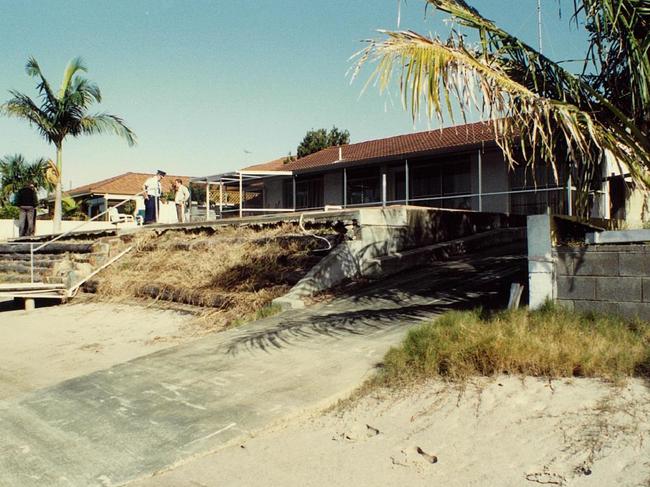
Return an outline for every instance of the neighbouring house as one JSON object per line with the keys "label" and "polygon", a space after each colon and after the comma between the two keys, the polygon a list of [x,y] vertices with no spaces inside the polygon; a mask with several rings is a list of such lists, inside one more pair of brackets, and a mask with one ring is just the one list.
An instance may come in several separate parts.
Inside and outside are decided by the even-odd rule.
{"label": "neighbouring house", "polygon": [[[154,173],[144,173],[128,172],[113,177],[88,184],[72,189],[66,193],[82,206],[83,210],[90,218],[104,212],[109,208],[127,199],[131,199],[134,202],[130,205],[124,205],[119,209],[119,213],[136,213],[144,208],[144,198],[140,195],[144,181]],[[186,186],[189,182],[189,176],[168,175],[162,181],[163,194],[168,194],[172,189],[172,182],[179,177]]]}
{"label": "neighbouring house", "polygon": [[[538,164],[533,171],[524,163],[510,168],[495,140],[493,124],[480,122],[328,148],[296,160],[279,159],[232,172],[192,180],[216,185],[229,191],[239,188],[242,193],[258,194],[256,199],[245,199],[240,214],[276,211],[316,210],[329,206],[352,207],[400,204],[528,215],[549,212],[556,214],[571,215],[575,212],[575,190],[566,172],[566,164],[558,164],[559,173],[557,182],[550,166]],[[613,161],[606,161],[601,185],[592,192],[592,216],[599,218],[617,218],[640,224],[646,193],[634,189],[629,178]]]}

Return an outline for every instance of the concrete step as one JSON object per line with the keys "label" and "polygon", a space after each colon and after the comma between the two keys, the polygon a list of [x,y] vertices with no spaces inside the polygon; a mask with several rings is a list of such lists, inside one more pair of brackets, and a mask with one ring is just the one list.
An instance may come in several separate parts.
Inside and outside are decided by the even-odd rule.
{"label": "concrete step", "polygon": [[[31,267],[29,262],[22,262],[12,263],[14,262],[4,263],[0,262],[0,273],[31,273]],[[55,262],[50,265],[34,265],[34,272],[43,273],[47,272],[51,272]]]}
{"label": "concrete step", "polygon": [[[0,273],[0,284],[13,283],[27,283],[31,281],[31,277],[29,273]],[[50,278],[43,276],[39,273],[34,273],[34,280],[43,282]],[[62,278],[59,282],[63,282]]]}
{"label": "concrete step", "polygon": [[[79,243],[53,242],[37,252],[42,255],[51,254],[76,253],[77,254],[92,253],[95,251],[95,247],[93,243]],[[22,243],[0,244],[0,254],[30,254],[31,244],[20,242]]]}

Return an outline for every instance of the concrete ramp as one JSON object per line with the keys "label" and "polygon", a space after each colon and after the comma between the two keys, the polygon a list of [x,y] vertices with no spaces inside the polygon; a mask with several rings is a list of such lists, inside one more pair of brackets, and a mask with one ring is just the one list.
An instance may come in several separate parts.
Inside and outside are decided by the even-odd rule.
{"label": "concrete ramp", "polygon": [[[469,255],[450,261],[436,263],[377,282],[359,293],[312,308],[288,312],[229,331],[216,334],[8,400],[0,402],[0,486],[113,486],[127,484],[221,447],[271,423],[326,404],[347,394],[369,376],[388,348],[398,342],[410,327],[450,309],[506,305],[509,284],[526,276],[526,259],[514,249],[504,246],[498,251]],[[218,482],[227,486],[227,478]]]}

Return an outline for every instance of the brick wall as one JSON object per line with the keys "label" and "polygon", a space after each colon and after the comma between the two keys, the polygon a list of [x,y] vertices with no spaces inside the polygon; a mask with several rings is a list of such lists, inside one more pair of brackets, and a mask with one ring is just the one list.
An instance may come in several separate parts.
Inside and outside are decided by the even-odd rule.
{"label": "brick wall", "polygon": [[589,311],[610,313],[650,320],[650,245],[590,245],[584,248],[557,247],[552,251],[555,259],[556,293],[558,303],[580,311]]}

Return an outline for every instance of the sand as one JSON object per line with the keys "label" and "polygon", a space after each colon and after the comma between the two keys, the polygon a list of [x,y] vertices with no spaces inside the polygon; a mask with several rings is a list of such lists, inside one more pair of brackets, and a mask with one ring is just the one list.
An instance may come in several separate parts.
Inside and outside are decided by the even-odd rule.
{"label": "sand", "polygon": [[225,448],[135,484],[139,486],[329,486],[333,485],[372,486],[533,486],[537,485],[574,486],[650,486],[650,390],[644,381],[632,380],[618,387],[595,380],[583,379],[548,381],[530,378],[501,377],[496,379],[477,379],[463,388],[434,381],[398,397],[384,393],[366,397],[343,411],[337,410],[289,422],[249,436]]}
{"label": "sand", "polygon": [[0,312],[0,400],[9,398],[58,383],[64,380],[90,373],[193,339],[192,326],[194,316],[176,312],[128,305],[105,303],[84,303],[42,308],[27,312],[20,310]]}

